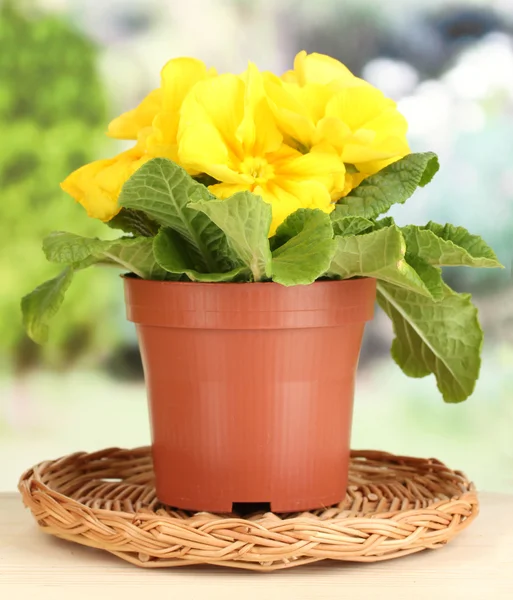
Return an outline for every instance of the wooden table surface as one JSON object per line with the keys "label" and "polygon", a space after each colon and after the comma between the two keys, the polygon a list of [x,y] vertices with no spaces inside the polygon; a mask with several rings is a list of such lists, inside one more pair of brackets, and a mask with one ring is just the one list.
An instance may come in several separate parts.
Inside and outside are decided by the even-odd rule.
{"label": "wooden table surface", "polygon": [[488,600],[513,599],[513,496],[485,493],[480,495],[481,513],[476,521],[458,537],[441,550],[426,551],[399,559],[370,564],[324,562],[267,574],[210,567],[186,567],[171,569],[142,570],[104,552],[56,539],[39,531],[29,511],[24,507],[18,494],[0,494],[0,599],[75,600],[127,599],[136,598],[143,600],[179,599],[192,600],[206,599],[321,600],[329,599],[368,600],[378,599],[439,600]]}

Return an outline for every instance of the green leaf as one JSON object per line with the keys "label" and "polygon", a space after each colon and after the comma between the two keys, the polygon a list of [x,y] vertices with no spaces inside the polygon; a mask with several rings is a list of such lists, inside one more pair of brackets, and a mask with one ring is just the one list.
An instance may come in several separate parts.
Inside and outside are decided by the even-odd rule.
{"label": "green leaf", "polygon": [[429,264],[419,256],[413,255],[407,252],[405,257],[406,261],[417,273],[430,293],[434,300],[440,300],[444,298],[445,294],[445,286],[443,280],[441,269]]}
{"label": "green leaf", "polygon": [[336,245],[335,254],[329,268],[329,275],[345,279],[357,276],[371,277],[392,283],[427,296],[431,297],[430,291],[414,268],[409,265],[405,257],[406,244],[398,227],[392,225],[367,234],[343,237],[338,235],[335,239]]}
{"label": "green leaf", "polygon": [[153,238],[141,237],[137,238],[121,238],[112,242],[102,242],[104,245],[103,252],[94,255],[100,259],[105,258],[110,260],[128,271],[137,275],[143,279],[152,280],[162,280],[179,279],[170,276],[156,261],[153,251]]}
{"label": "green leaf", "polygon": [[144,279],[163,280],[170,278],[167,272],[158,265],[153,254],[153,238],[143,237],[125,237],[110,241],[105,241],[93,238],[89,238],[65,232],[54,232],[45,238],[42,246],[48,261],[72,265],[75,269],[84,268],[96,263],[105,263],[117,265],[135,274]]}
{"label": "green leaf", "polygon": [[48,336],[48,322],[59,309],[76,270],[100,263],[118,266],[145,279],[160,280],[178,279],[159,266],[153,254],[153,238],[145,237],[132,238],[128,237],[110,241],[104,241],[63,232],[55,232],[44,239],[43,249],[49,261],[67,265],[66,269],[57,277],[44,283],[22,299],[23,322],[29,336],[38,343],[44,343]]}
{"label": "green leaf", "polygon": [[211,282],[239,281],[243,279],[249,280],[250,270],[245,266],[241,266],[224,273],[206,273],[197,271],[194,267],[195,253],[191,251],[191,244],[177,232],[170,228],[162,228],[153,241],[153,250],[155,258],[160,267],[173,274],[178,276],[184,274],[192,281]]}
{"label": "green leaf", "polygon": [[122,208],[120,212],[109,221],[107,223],[108,226],[114,229],[122,230],[123,232],[132,234],[136,236],[154,237],[158,232],[159,228],[159,224],[151,219],[142,211]]}
{"label": "green leaf", "polygon": [[143,211],[148,217],[162,225],[173,229],[189,242],[192,251],[195,255],[195,263],[199,271],[215,273],[225,271],[234,267],[234,257],[222,230],[203,213],[188,207],[192,197],[206,201],[214,199],[206,187],[189,176],[185,170],[168,159],[156,158],[147,162],[130,177],[123,187],[119,199],[119,204],[126,208]]}
{"label": "green leaf", "polygon": [[361,216],[367,218],[374,218],[388,211],[393,204],[405,202],[414,192],[417,187],[422,187],[429,183],[439,168],[438,158],[433,152],[410,154],[386,167],[376,174],[370,176],[365,179],[345,197],[340,199],[334,212],[337,218],[344,216]]}
{"label": "green leaf", "polygon": [[82,262],[92,256],[94,256],[97,251],[101,251],[102,241],[95,238],[88,238],[68,232],[53,232],[43,239],[43,251],[48,261],[57,263],[61,263],[71,265]]}
{"label": "green leaf", "polygon": [[286,286],[297,285],[309,285],[327,272],[335,250],[335,242],[333,238],[333,229],[329,215],[318,209],[299,209],[288,217],[278,228],[275,237],[282,242],[273,252],[272,268],[274,281]]}
{"label": "green leaf", "polygon": [[335,235],[347,236],[348,235],[357,235],[372,230],[376,226],[374,222],[363,217],[355,217],[351,216],[347,217],[342,217],[333,212],[332,223]]}
{"label": "green leaf", "polygon": [[379,229],[387,227],[395,226],[395,221],[392,216],[388,216],[382,218],[378,220],[374,220],[373,223],[375,229]]}
{"label": "green leaf", "polygon": [[57,312],[62,304],[67,290],[69,287],[73,278],[74,271],[71,267],[67,267],[56,277],[42,284],[22,299],[21,304],[23,319],[23,324],[30,338],[40,344],[46,342],[48,338],[48,323]]}
{"label": "green leaf", "polygon": [[252,273],[254,281],[260,281],[271,278],[271,254],[268,236],[272,218],[272,209],[270,205],[262,200],[260,196],[245,191],[237,193],[225,200],[212,200],[189,203],[189,208],[204,214],[223,231],[233,252]]}
{"label": "green leaf", "polygon": [[401,228],[407,244],[408,251],[419,256],[427,262],[433,265],[444,266],[498,267],[502,266],[493,251],[480,236],[470,234],[464,227],[457,227],[451,224],[441,225],[430,221],[426,226],[421,227],[412,225]]}
{"label": "green leaf", "polygon": [[457,294],[445,286],[445,295],[442,301],[436,302],[420,295],[383,282],[378,282],[378,302],[392,320],[396,337],[393,342],[391,352],[394,359],[404,372],[411,377],[422,377],[434,373],[438,387],[446,402],[459,402],[465,400],[473,391],[480,371],[480,354],[483,338],[482,331],[478,321],[477,310],[473,305],[469,295]]}

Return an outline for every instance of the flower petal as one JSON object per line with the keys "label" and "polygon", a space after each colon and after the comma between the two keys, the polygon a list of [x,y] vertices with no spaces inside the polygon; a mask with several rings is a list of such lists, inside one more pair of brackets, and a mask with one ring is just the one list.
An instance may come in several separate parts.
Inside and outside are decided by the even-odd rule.
{"label": "flower petal", "polygon": [[294,62],[294,70],[286,72],[283,77],[285,81],[297,83],[302,86],[308,83],[314,83],[324,85],[328,84],[335,80],[349,80],[355,77],[348,68],[339,61],[326,55],[316,53],[308,54],[303,50],[296,55]]}
{"label": "flower petal", "polygon": [[297,182],[300,181],[314,181],[323,185],[327,192],[328,196],[334,184],[334,175],[346,173],[344,164],[334,149],[326,145],[327,146],[315,147],[307,154],[298,156],[283,162],[276,169],[277,179]]}
{"label": "flower petal", "polygon": [[[410,152],[408,144],[404,136],[396,135],[386,135],[386,132],[367,132],[370,134],[374,133],[373,139],[365,140],[365,138],[355,136],[354,141],[345,145],[342,151],[342,158],[344,162],[354,164],[358,167],[361,163],[366,163],[374,161],[381,161],[404,156]],[[364,130],[360,130],[360,134]]]}
{"label": "flower petal", "polygon": [[391,152],[384,149],[378,149],[370,145],[349,143],[344,146],[342,153],[342,158],[344,162],[356,165],[362,163],[390,158],[395,155],[394,151]]}
{"label": "flower petal", "polygon": [[236,131],[236,136],[242,146],[244,153],[256,156],[261,156],[266,153],[273,152],[279,148],[283,138],[277,126],[264,89],[264,81],[262,75],[253,63],[249,63],[247,71],[240,76],[245,83],[244,104],[244,114],[241,122]]}
{"label": "flower petal", "polygon": [[69,175],[61,184],[61,188],[70,195],[85,208],[89,216],[104,221],[108,221],[119,212],[120,208],[117,204],[118,196],[125,181],[143,164],[147,161],[148,157],[142,155],[136,147],[120,154],[113,158],[95,161],[80,168]]}
{"label": "flower petal", "polygon": [[140,130],[151,125],[155,116],[162,107],[162,90],[159,87],[148,94],[142,101],[137,108],[124,113],[110,122],[107,133],[109,137],[128,140],[137,138]]}
{"label": "flower petal", "polygon": [[335,117],[340,119],[344,122],[354,131],[362,127],[368,122],[377,117],[384,111],[389,108],[395,106],[395,103],[384,96],[381,91],[367,84],[358,86],[348,87],[341,90],[330,100],[326,108],[326,116]]}
{"label": "flower petal", "polygon": [[315,126],[308,113],[307,107],[302,104],[300,96],[300,88],[295,85],[288,85],[275,76],[270,73],[266,73],[264,77],[266,92],[268,96],[271,109],[282,132],[292,140],[307,148],[311,145],[313,137],[315,133]]}
{"label": "flower petal", "polygon": [[306,108],[306,112],[313,123],[317,124],[317,122],[325,116],[327,104],[334,95],[334,91],[328,86],[317,84],[308,84],[298,89],[297,87],[301,104]]}
{"label": "flower petal", "polygon": [[270,238],[275,233],[277,228],[287,217],[298,209],[302,207],[300,199],[292,193],[287,191],[275,182],[270,182],[265,186],[259,186],[254,189],[253,193],[261,196],[263,200],[272,206],[272,220],[269,234]]}
{"label": "flower petal", "polygon": [[220,183],[209,186],[208,190],[216,196],[216,197],[224,199],[229,197],[238,192],[250,190],[248,184],[243,183],[239,184],[235,183]]}
{"label": "flower petal", "polygon": [[331,197],[326,188],[320,183],[313,181],[274,180],[269,182],[265,185],[256,187],[253,192],[261,197],[272,206],[272,220],[270,236],[274,235],[277,228],[288,216],[300,208],[319,208],[326,212],[331,212],[335,206],[332,203]]}
{"label": "flower petal", "polygon": [[216,70],[208,70],[203,62],[192,58],[178,58],[169,61],[163,68],[161,72],[162,107],[153,120],[153,132],[148,136],[147,145],[148,153],[155,157],[165,157],[175,161],[178,159],[177,138],[181,107],[185,98],[190,91],[198,82],[214,75]]}
{"label": "flower petal", "polygon": [[115,215],[116,201],[111,195],[104,191],[94,184],[94,178],[102,169],[112,164],[115,159],[109,159],[95,161],[78,169],[73,172],[60,184],[61,188],[86,208],[87,214],[91,217],[106,220]]}
{"label": "flower petal", "polygon": [[390,164],[410,153],[410,149],[406,139],[399,137],[390,137],[381,141],[378,147],[376,145],[376,151],[380,151],[382,156],[388,154],[387,158],[374,159],[370,161],[355,163],[356,168],[362,173],[367,175],[376,173]]}
{"label": "flower petal", "polygon": [[[220,138],[231,154],[241,158],[243,155],[240,143],[236,137],[236,131],[243,118],[244,104],[244,82],[237,76],[230,74],[224,74],[217,77],[200,82],[193,88],[184,101],[181,110],[180,124],[178,134],[179,146],[181,146],[183,136],[187,134],[187,130],[199,123],[209,125],[218,132]],[[199,137],[196,144],[201,145],[202,141]]]}
{"label": "flower petal", "polygon": [[246,176],[239,174],[237,168],[238,160],[233,155],[224,140],[220,132],[210,123],[197,122],[184,129],[180,137],[178,152],[179,163],[188,169],[192,169],[202,173],[206,173],[220,181],[231,183],[240,183],[252,180]]}
{"label": "flower petal", "polygon": [[154,119],[152,129],[147,138],[147,151],[153,157],[163,157],[177,162],[178,158],[178,146],[176,140],[176,134],[178,126],[178,115],[170,112],[160,112]]}
{"label": "flower petal", "polygon": [[206,66],[202,61],[191,58],[183,57],[169,60],[161,71],[162,102],[164,111],[173,113],[177,112],[180,108],[186,95],[196,83],[216,73],[213,69],[208,72]]}
{"label": "flower petal", "polygon": [[352,132],[348,125],[338,118],[334,117],[325,117],[318,122],[315,134],[313,137],[315,143],[325,142],[335,147],[341,147],[347,139],[351,137]]}
{"label": "flower petal", "polygon": [[404,139],[408,129],[408,124],[406,119],[394,106],[385,110],[373,119],[369,121],[365,124],[365,129],[371,129],[376,131],[378,140],[392,136],[393,135]]}

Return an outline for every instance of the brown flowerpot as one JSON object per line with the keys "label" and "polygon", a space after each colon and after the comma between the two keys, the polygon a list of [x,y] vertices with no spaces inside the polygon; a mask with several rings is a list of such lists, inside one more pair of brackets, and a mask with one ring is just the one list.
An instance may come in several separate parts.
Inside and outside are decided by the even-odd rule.
{"label": "brown flowerpot", "polygon": [[374,316],[375,279],[317,282],[309,286],[285,287],[272,283],[231,283],[209,284],[147,281],[129,277],[124,278],[128,319],[136,323],[150,405],[157,496],[163,503],[181,508],[217,512],[231,512],[233,503],[269,503],[274,512],[301,511],[334,504],[343,500],[347,484],[354,381],[365,322]]}

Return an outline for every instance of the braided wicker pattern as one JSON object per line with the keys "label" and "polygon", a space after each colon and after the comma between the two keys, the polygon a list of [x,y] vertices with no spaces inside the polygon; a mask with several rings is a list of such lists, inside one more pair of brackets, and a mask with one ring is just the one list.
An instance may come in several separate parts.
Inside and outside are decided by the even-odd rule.
{"label": "braided wicker pattern", "polygon": [[185,512],[161,506],[155,496],[150,448],[127,450],[113,448],[90,454],[78,453],[53,461],[46,461],[27,471],[20,479],[19,489],[26,504],[43,530],[58,537],[108,551],[136,565],[146,567],[169,567],[204,563],[262,571],[269,571],[297,566],[325,559],[370,562],[403,556],[425,549],[440,548],[470,524],[478,512],[478,500],[473,486],[461,472],[451,470],[437,460],[402,457],[375,451],[356,451],[352,453],[348,493],[343,504],[307,513],[282,515],[261,512],[247,516]]}

